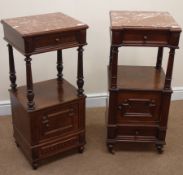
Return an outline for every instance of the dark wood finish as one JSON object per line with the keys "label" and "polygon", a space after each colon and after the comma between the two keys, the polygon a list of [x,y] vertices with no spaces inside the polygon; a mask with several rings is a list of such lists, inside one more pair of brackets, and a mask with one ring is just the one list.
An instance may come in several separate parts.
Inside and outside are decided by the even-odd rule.
{"label": "dark wood finish", "polygon": [[84,92],[83,88],[84,82],[83,77],[84,79],[83,74],[83,51],[84,51],[82,47],[80,46],[78,49],[78,59],[77,74],[77,80],[78,92],[78,96],[83,96],[83,92]]}
{"label": "dark wood finish", "polygon": [[[40,163],[43,160],[72,149],[76,149],[80,153],[84,152],[85,138],[85,97],[83,87],[84,83],[83,78],[83,46],[86,45],[86,30],[88,26],[68,16],[61,13],[52,13],[48,14],[2,20],[4,31],[4,38],[8,43],[10,70],[10,76],[11,86],[10,95],[12,107],[12,114],[15,144],[20,148],[32,165],[33,169],[37,169]],[[44,53],[50,51],[57,51],[57,78],[55,79],[39,82],[33,84],[31,61],[32,54]],[[78,89],[73,86],[63,78],[63,67],[62,52],[64,48],[78,47],[78,66],[77,81]],[[12,46],[25,55],[26,69],[26,78],[27,82],[26,86],[16,87],[16,78]]]}
{"label": "dark wood finish", "polygon": [[118,57],[118,47],[112,47],[111,63],[110,68],[111,66],[111,88],[116,88],[117,78],[117,71]]}
{"label": "dark wood finish", "polygon": [[[108,70],[109,103],[107,105],[107,145],[109,152],[114,153],[115,144],[126,142],[144,142],[142,143],[150,142],[155,144],[158,152],[162,153],[163,146],[165,143],[169,109],[172,91],[171,89],[171,85],[173,66],[175,50],[178,46],[181,29],[170,15],[168,12],[143,12],[137,11],[133,12],[127,11],[114,11],[110,13],[111,17],[111,34],[110,32],[111,39],[110,60]],[[121,46],[145,46],[158,47],[158,50],[156,66],[118,66],[117,48]],[[169,47],[170,49],[166,75],[161,67],[163,55],[163,47]]]}
{"label": "dark wood finish", "polygon": [[9,58],[9,68],[10,72],[9,73],[9,77],[11,84],[10,86],[12,90],[16,90],[17,85],[16,82],[16,74],[14,60],[13,49],[11,45],[10,44],[6,45],[8,46]]}
{"label": "dark wood finish", "polygon": [[63,70],[63,63],[62,54],[62,50],[57,50],[57,69],[58,73],[57,76],[58,80],[62,80],[63,76],[63,72],[62,74]]}
{"label": "dark wood finish", "polygon": [[[34,90],[35,96],[34,100],[36,105],[36,110],[40,110],[45,109],[49,107],[58,105],[64,103],[64,101],[73,101],[77,96],[77,92],[75,87],[71,86],[69,82],[63,79],[63,81],[57,81],[57,79],[52,79],[46,81],[34,83]],[[26,86],[21,86],[16,89],[18,90],[16,94],[14,94],[16,97],[21,103],[24,108],[27,109],[26,101],[27,101],[25,94],[26,94],[27,88]]]}
{"label": "dark wood finish", "polygon": [[109,60],[109,68],[112,68],[110,67],[112,64],[112,47],[110,47],[110,51]]}
{"label": "dark wood finish", "polygon": [[171,83],[172,77],[173,67],[174,61],[175,49],[174,48],[170,48],[169,56],[167,69],[166,74],[165,83],[165,87],[164,88],[168,90],[171,88]]}
{"label": "dark wood finish", "polygon": [[160,69],[162,65],[163,53],[163,47],[159,47],[158,50],[157,58],[156,67],[158,69]]}
{"label": "dark wood finish", "polygon": [[[84,133],[85,131],[85,109],[85,96],[81,97],[77,97],[77,89],[65,80],[59,81],[56,79],[46,81],[37,83],[34,84],[35,94],[36,109],[30,112],[27,109],[25,104],[26,100],[25,95],[26,90],[26,86],[18,87],[16,93],[10,91],[11,100],[14,105],[12,109],[13,114],[13,118],[14,136],[16,141],[22,150],[25,155],[33,166],[38,165],[40,161],[49,157],[73,148],[84,149],[85,139]],[[62,86],[62,91],[58,90],[60,87],[58,86]]]}
{"label": "dark wood finish", "polygon": [[26,78],[27,82],[26,80],[27,84],[27,95],[28,103],[27,101],[28,109],[29,110],[33,110],[35,107],[34,99],[33,84],[32,75],[31,62],[32,58],[31,60],[30,56],[28,56],[25,58],[26,66]]}
{"label": "dark wood finish", "polygon": [[[144,90],[162,90],[164,87],[165,78],[165,74],[162,68],[159,70],[152,66],[132,66],[118,65],[117,68],[117,83],[116,85],[117,89],[125,89]],[[110,77],[109,80],[109,84],[112,84],[111,79]],[[108,72],[110,73],[110,71],[108,68]]]}

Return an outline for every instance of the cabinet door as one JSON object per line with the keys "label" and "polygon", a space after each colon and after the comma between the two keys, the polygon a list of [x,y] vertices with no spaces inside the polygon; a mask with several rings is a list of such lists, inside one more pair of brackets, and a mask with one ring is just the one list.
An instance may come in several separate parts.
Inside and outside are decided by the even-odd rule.
{"label": "cabinet door", "polygon": [[144,141],[153,141],[157,139],[158,133],[158,128],[156,127],[150,126],[152,127],[148,126],[133,126],[127,125],[125,126],[121,126],[117,127],[117,137],[123,140],[141,141],[143,140]]}
{"label": "cabinet door", "polygon": [[121,91],[118,96],[117,115],[117,119],[118,123],[129,122],[158,122],[159,120],[159,115],[161,100],[161,93],[159,92],[149,92],[141,91],[137,92],[129,91]]}
{"label": "cabinet door", "polygon": [[60,105],[56,107],[52,108],[41,113],[39,121],[39,140],[43,140],[51,138],[60,136],[61,135],[65,135],[73,132],[74,131],[78,130],[79,118],[79,112],[78,107],[79,109],[79,105],[78,103],[74,103],[72,104],[64,105]]}

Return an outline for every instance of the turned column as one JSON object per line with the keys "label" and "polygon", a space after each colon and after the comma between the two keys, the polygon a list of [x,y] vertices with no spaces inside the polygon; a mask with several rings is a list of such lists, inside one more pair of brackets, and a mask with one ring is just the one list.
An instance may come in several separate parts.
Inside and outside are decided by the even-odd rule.
{"label": "turned column", "polygon": [[34,100],[33,84],[32,75],[31,64],[31,60],[33,60],[29,57],[31,56],[26,56],[25,60],[26,64],[26,74],[27,90],[27,97],[28,101],[27,104],[28,110],[34,110],[35,108],[35,104],[33,100]]}
{"label": "turned column", "polygon": [[165,82],[164,89],[166,89],[166,90],[171,88],[171,83],[172,77],[173,67],[174,61],[175,49],[174,48],[170,48],[169,56],[168,61],[167,69],[166,73]]}
{"label": "turned column", "polygon": [[62,80],[63,78],[63,63],[62,54],[62,50],[57,50],[57,70],[58,74],[57,72],[57,78],[58,80]]}
{"label": "turned column", "polygon": [[112,55],[111,56],[111,88],[116,88],[117,84],[117,71],[118,57],[118,47],[114,46],[111,48]]}
{"label": "turned column", "polygon": [[163,52],[163,47],[159,47],[158,50],[157,60],[156,65],[156,69],[161,69],[162,64]]}
{"label": "turned column", "polygon": [[6,46],[8,47],[9,59],[9,69],[10,73],[9,71],[9,77],[11,84],[10,85],[11,89],[15,91],[17,86],[16,81],[16,74],[14,60],[13,49],[11,45],[9,44]]}
{"label": "turned column", "polygon": [[78,96],[82,96],[84,91],[83,87],[84,83],[83,76],[83,52],[84,50],[82,46],[78,46],[80,47],[76,50],[78,50],[78,58],[77,73],[77,81],[78,91],[77,89],[78,93]]}
{"label": "turned column", "polygon": [[110,46],[110,50],[109,63],[109,69],[111,69],[112,59],[112,46]]}

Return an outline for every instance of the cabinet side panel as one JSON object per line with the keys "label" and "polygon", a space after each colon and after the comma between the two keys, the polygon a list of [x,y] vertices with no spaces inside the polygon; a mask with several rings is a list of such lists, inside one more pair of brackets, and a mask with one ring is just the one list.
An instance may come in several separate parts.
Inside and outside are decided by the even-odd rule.
{"label": "cabinet side panel", "polygon": [[171,92],[163,92],[162,95],[161,113],[160,114],[160,126],[159,130],[158,137],[159,140],[164,142],[165,140],[167,127],[168,119],[169,111],[171,96]]}
{"label": "cabinet side panel", "polygon": [[110,91],[109,100],[108,116],[107,134],[107,138],[110,139],[114,139],[116,136],[116,117],[117,113],[116,115],[117,109],[116,111],[117,101],[117,92],[115,91]]}
{"label": "cabinet side panel", "polygon": [[27,112],[23,107],[19,101],[18,101],[16,97],[13,93],[14,92],[10,92],[11,103],[12,113],[13,128],[14,132],[14,136],[15,140],[20,147],[23,152],[27,158],[28,158],[31,162],[32,158],[30,150],[31,143],[30,128],[30,123],[29,116]]}
{"label": "cabinet side panel", "polygon": [[3,25],[4,29],[4,38],[5,40],[19,51],[22,53],[24,53],[25,49],[24,45],[24,41],[21,35],[20,35],[15,31],[13,29],[6,25]]}
{"label": "cabinet side panel", "polygon": [[85,119],[86,112],[85,110],[86,106],[85,101],[85,97],[81,97],[79,100],[79,118],[78,122],[79,122],[78,128],[81,132],[79,134],[79,144],[85,145],[84,144],[86,143],[85,132],[85,124],[86,126]]}

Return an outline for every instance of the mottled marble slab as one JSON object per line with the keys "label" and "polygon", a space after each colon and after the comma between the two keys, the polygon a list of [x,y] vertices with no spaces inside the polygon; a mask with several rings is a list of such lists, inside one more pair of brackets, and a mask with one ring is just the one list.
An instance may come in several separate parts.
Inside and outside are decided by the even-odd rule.
{"label": "mottled marble slab", "polygon": [[181,30],[180,26],[177,23],[171,15],[167,12],[162,12],[144,11],[112,11],[110,12],[111,24],[111,28],[114,29],[133,28],[153,28],[179,30]]}
{"label": "mottled marble slab", "polygon": [[5,19],[0,22],[5,23],[10,26],[19,33],[24,36],[33,35],[35,34],[46,33],[54,31],[54,32],[58,30],[59,31],[65,31],[79,29],[85,29],[89,27],[85,24],[77,20],[62,13],[58,12],[56,13],[51,13],[47,14],[30,16],[20,17],[9,19]]}

